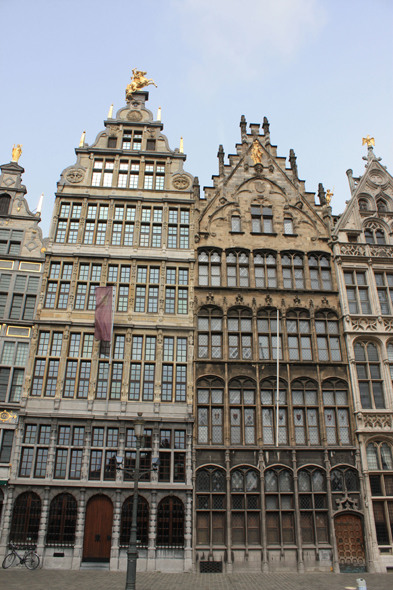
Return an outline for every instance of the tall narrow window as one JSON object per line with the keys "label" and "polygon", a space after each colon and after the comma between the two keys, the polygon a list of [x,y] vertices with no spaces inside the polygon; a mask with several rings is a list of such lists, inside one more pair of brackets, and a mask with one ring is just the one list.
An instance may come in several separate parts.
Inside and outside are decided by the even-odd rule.
{"label": "tall narrow window", "polygon": [[226,529],[225,525],[226,513],[226,476],[223,470],[215,468],[205,468],[198,471],[196,477],[196,540],[196,546],[225,545]]}
{"label": "tall narrow window", "polygon": [[199,311],[198,318],[198,358],[222,358],[223,319],[222,316],[222,311],[218,308],[203,308]]}
{"label": "tall narrow window", "polygon": [[385,408],[383,389],[383,385],[378,348],[374,343],[358,342],[354,345],[355,358],[357,373],[361,402],[363,408],[375,408],[380,409]]}
{"label": "tall narrow window", "polygon": [[292,475],[288,470],[276,468],[265,471],[265,495],[266,515],[267,543],[270,545],[291,544],[295,543],[294,514],[293,481]]}
{"label": "tall narrow window", "polygon": [[296,445],[319,445],[320,443],[318,420],[318,405],[317,384],[310,380],[302,379],[293,382],[291,387],[295,433]]}
{"label": "tall narrow window", "polygon": [[198,254],[199,286],[221,286],[221,256],[219,252],[215,251],[208,252],[203,251]]}
{"label": "tall narrow window", "polygon": [[245,379],[238,379],[230,382],[229,387],[230,420],[231,428],[231,444],[242,445],[255,444],[255,401],[256,387],[253,381]]}
{"label": "tall narrow window", "polygon": [[338,319],[336,314],[332,312],[317,312],[315,315],[315,325],[317,337],[318,357],[320,361],[342,361],[341,356]]}
{"label": "tall narrow window", "polygon": [[[270,308],[259,310],[257,319],[259,354],[259,359],[277,359],[277,310]],[[279,358],[282,359],[282,329],[281,320],[279,320],[280,324],[279,331]]]}
{"label": "tall narrow window", "polygon": [[247,360],[252,359],[252,312],[246,309],[233,309],[228,312],[228,335],[229,359],[240,359]]}
{"label": "tall narrow window", "polygon": [[231,218],[231,231],[235,233],[237,233],[241,232],[241,219],[239,215],[233,215]]}
{"label": "tall narrow window", "polygon": [[217,379],[212,378],[201,380],[197,383],[198,425],[198,444],[223,444],[223,383]]}
{"label": "tall narrow window", "polygon": [[232,541],[234,545],[255,545],[260,543],[260,506],[259,483],[259,473],[251,469],[237,469],[231,472],[231,500],[232,504],[231,508],[232,522]]}
{"label": "tall narrow window", "polygon": [[180,499],[172,496],[168,496],[159,503],[157,510],[157,547],[176,548],[184,548],[184,505]]}
{"label": "tall narrow window", "polygon": [[311,289],[316,290],[332,290],[332,281],[330,263],[330,259],[326,255],[310,254],[308,260],[310,271]]}
{"label": "tall narrow window", "polygon": [[298,477],[300,516],[300,523],[302,539],[303,544],[312,543],[328,543],[328,523],[327,500],[325,475],[320,469],[307,469],[299,472]]}
{"label": "tall narrow window", "polygon": [[348,387],[346,383],[337,379],[332,379],[327,381],[323,382],[322,389],[326,435],[328,445],[347,445],[351,443],[350,437],[349,414],[348,391]]}
{"label": "tall narrow window", "polygon": [[276,380],[270,379],[261,382],[262,427],[263,433],[263,441],[265,445],[275,445],[276,437],[277,419],[278,421],[278,444],[288,444],[287,418],[287,388],[285,382],[280,379],[279,390],[279,407],[277,416],[277,405],[276,401],[277,395],[277,385]]}
{"label": "tall narrow window", "polygon": [[311,335],[309,313],[306,311],[288,311],[286,323],[288,339],[289,360],[312,360]]}
{"label": "tall narrow window", "polygon": [[249,258],[247,254],[243,252],[230,252],[226,254],[227,270],[227,286],[232,287],[240,286],[241,287],[249,287]]}
{"label": "tall narrow window", "polygon": [[344,276],[346,287],[349,310],[350,314],[371,314],[371,308],[369,300],[368,289],[365,272],[357,271],[345,271]]}
{"label": "tall narrow window", "polygon": [[284,288],[289,289],[295,288],[298,289],[304,289],[304,279],[303,260],[301,256],[296,254],[292,254],[288,253],[281,256],[282,269],[283,275],[283,284]]}
{"label": "tall narrow window", "polygon": [[392,446],[386,442],[375,441],[367,445],[367,458],[371,491],[373,499],[374,518],[378,545],[393,546],[393,453]]}
{"label": "tall narrow window", "polygon": [[255,283],[255,287],[266,288],[277,288],[277,280],[276,259],[274,254],[268,253],[254,253]]}

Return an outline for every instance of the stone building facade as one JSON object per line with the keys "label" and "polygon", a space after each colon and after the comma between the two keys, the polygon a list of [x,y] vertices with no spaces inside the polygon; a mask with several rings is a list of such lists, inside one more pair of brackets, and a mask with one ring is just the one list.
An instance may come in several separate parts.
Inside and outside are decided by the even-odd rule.
{"label": "stone building facade", "polygon": [[37,305],[37,299],[40,289],[44,258],[45,242],[42,237],[42,232],[39,226],[40,214],[31,211],[25,197],[27,191],[22,182],[23,168],[16,161],[1,166],[0,185],[0,317],[1,321],[0,338],[0,523],[3,505],[8,499],[10,468],[12,447],[18,422],[20,405],[33,326],[34,315]]}
{"label": "stone building facade", "polygon": [[[58,183],[46,255],[40,299],[35,322],[24,390],[7,503],[3,521],[2,551],[9,539],[22,544],[35,544],[45,567],[78,569],[89,561],[108,563],[111,569],[125,569],[132,514],[132,476],[115,470],[116,455],[123,455],[125,467],[132,468],[135,462],[135,439],[132,422],[141,411],[146,422],[145,437],[141,455],[142,468],[148,469],[155,458],[161,459],[158,472],[148,473],[141,479],[138,518],[139,569],[184,571],[192,568],[191,545],[192,493],[193,307],[194,246],[193,237],[194,196],[198,181],[182,169],[186,157],[178,148],[173,150],[162,133],[163,125],[147,108],[148,92],[135,92],[114,117],[110,111],[105,127],[90,146],[82,138],[75,163],[64,170]],[[111,344],[94,339],[95,287],[113,285],[114,297],[114,324]]]}
{"label": "stone building facade", "polygon": [[364,528],[369,538],[370,559],[374,562],[376,571],[383,572],[393,568],[393,399],[392,390],[393,362],[393,264],[392,260],[393,252],[393,178],[375,155],[372,146],[369,141],[364,175],[354,178],[352,170],[348,170],[351,197],[333,232],[335,263],[341,297],[344,331],[347,344],[354,398],[354,411],[364,477],[366,503]]}
{"label": "stone building facade", "polygon": [[[247,125],[243,116],[240,123],[241,141],[225,163],[222,145],[218,152],[219,174],[213,177],[213,186],[205,189],[205,197],[197,200],[195,306],[196,324],[195,351],[194,507],[193,534],[195,571],[329,571],[364,570],[372,552],[363,533],[364,501],[360,456],[356,445],[352,399],[336,275],[331,254],[331,211],[321,184],[318,203],[299,178],[294,150],[290,150],[289,167],[271,143],[268,120],[264,119],[262,134],[258,124]],[[277,311],[279,315],[279,405],[277,399]]]}

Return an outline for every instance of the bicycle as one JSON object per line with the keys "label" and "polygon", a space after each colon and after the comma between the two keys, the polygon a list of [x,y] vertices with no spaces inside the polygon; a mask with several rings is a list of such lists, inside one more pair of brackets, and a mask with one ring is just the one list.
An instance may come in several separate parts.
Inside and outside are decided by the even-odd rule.
{"label": "bicycle", "polygon": [[11,553],[7,554],[4,559],[2,565],[3,569],[7,569],[13,566],[17,558],[19,559],[19,565],[25,565],[27,569],[31,570],[35,569],[39,566],[40,562],[40,558],[34,551],[30,549],[26,549],[23,556],[19,555],[14,544],[10,543],[8,548],[12,549]]}

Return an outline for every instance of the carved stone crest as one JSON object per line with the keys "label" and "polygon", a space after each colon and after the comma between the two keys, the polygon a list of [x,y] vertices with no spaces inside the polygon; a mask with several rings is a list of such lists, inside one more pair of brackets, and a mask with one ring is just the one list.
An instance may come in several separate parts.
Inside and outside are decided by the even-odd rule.
{"label": "carved stone crest", "polygon": [[183,175],[177,175],[172,179],[172,184],[175,188],[179,190],[183,190],[187,189],[190,185],[190,180],[187,176]]}
{"label": "carved stone crest", "polygon": [[130,110],[127,115],[127,119],[130,121],[137,122],[141,121],[143,117],[142,113],[140,111]]}
{"label": "carved stone crest", "polygon": [[69,170],[66,175],[66,180],[71,183],[78,183],[82,181],[85,175],[84,171],[81,169],[72,169],[74,170]]}

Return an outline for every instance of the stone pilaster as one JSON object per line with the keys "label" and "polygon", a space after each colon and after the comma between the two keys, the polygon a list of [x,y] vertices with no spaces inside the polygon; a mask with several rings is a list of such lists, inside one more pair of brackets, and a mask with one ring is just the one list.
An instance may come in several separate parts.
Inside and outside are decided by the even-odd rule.
{"label": "stone pilaster", "polygon": [[0,558],[2,559],[7,552],[7,548],[10,532],[12,520],[12,516],[14,493],[14,486],[10,485],[8,488],[8,493],[3,508],[3,518],[2,527],[0,531]]}
{"label": "stone pilaster", "polygon": [[156,550],[157,524],[157,490],[152,490],[151,493],[150,509],[149,516],[149,531],[148,550],[147,571],[155,571]]}
{"label": "stone pilaster", "polygon": [[192,571],[192,491],[187,489],[186,496],[185,522],[185,531],[184,538],[185,542],[184,551],[184,571]]}
{"label": "stone pilaster", "polygon": [[47,532],[49,516],[50,504],[49,496],[50,492],[50,486],[45,486],[44,491],[41,507],[41,513],[39,529],[37,543],[37,552],[41,557],[41,567],[43,564],[44,558],[45,540]]}
{"label": "stone pilaster", "polygon": [[84,535],[84,527],[86,507],[86,503],[85,498],[86,492],[85,488],[81,488],[78,502],[77,513],[76,529],[75,534],[74,549],[72,563],[72,570],[79,570],[82,558],[83,543]]}
{"label": "stone pilaster", "polygon": [[117,488],[116,492],[116,496],[114,504],[113,519],[112,536],[111,551],[110,566],[110,570],[117,570],[119,564],[120,542],[120,526],[121,522],[122,502],[122,497],[121,490]]}

